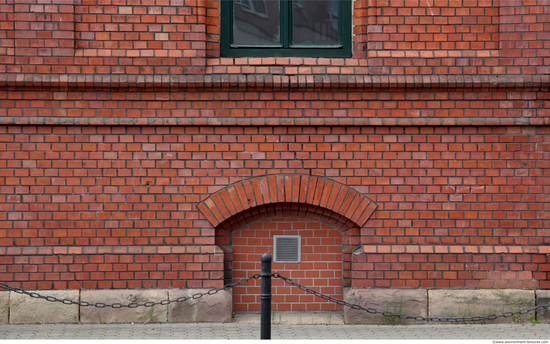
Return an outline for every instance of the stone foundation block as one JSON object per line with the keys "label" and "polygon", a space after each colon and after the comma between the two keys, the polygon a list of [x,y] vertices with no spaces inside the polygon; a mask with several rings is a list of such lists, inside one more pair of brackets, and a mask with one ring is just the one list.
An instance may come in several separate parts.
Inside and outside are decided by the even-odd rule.
{"label": "stone foundation block", "polygon": [[[387,311],[392,313],[409,315],[414,316],[427,316],[427,308],[428,302],[426,289],[366,289],[350,288],[344,292],[344,301],[354,304],[358,304],[366,308],[373,308],[382,312]],[[378,314],[371,314],[362,310],[356,310],[349,307],[344,307],[344,316],[346,324],[411,324],[420,322],[412,320],[402,320],[395,317],[388,317]]]}
{"label": "stone foundation block", "polygon": [[[536,304],[537,306],[545,304],[550,304],[550,290],[537,290],[536,293]],[[546,308],[537,312],[537,320],[541,322],[541,323],[548,324],[550,323],[550,309]]]}
{"label": "stone foundation block", "polygon": [[[109,307],[103,308],[99,308],[92,306],[80,306],[80,321],[84,323],[153,323],[166,322],[168,309],[166,305],[156,305],[152,307],[145,307],[141,306],[136,308],[113,308]],[[149,290],[127,289],[125,290],[81,290],[81,300],[93,303],[102,303],[111,304],[118,303],[125,304],[134,303],[157,302],[168,299],[168,290]]]}
{"label": "stone foundation block", "polygon": [[7,324],[9,321],[9,296],[10,292],[8,291],[3,291],[5,292],[0,292],[0,324]]}
{"label": "stone foundation block", "polygon": [[[200,298],[188,300],[184,302],[177,302],[171,303],[168,307],[168,318],[169,322],[179,322],[183,323],[194,322],[228,322],[232,321],[232,305],[233,301],[231,291],[224,290],[212,295],[206,295]],[[181,297],[188,297],[198,293],[203,293],[208,291],[208,289],[170,289],[169,296],[172,301]]]}
{"label": "stone foundation block", "polygon": [[[10,306],[10,324],[17,324],[46,323],[74,323],[78,322],[79,310],[77,305],[68,305],[58,302],[50,302],[43,299],[33,298],[27,295],[10,292],[9,300]],[[45,296],[51,296],[60,299],[69,299],[75,301],[79,300],[79,290],[37,290],[36,292]]]}
{"label": "stone foundation block", "polygon": [[[513,312],[527,308],[531,308],[535,306],[535,291],[523,290],[429,290],[429,307],[430,317],[460,317],[487,316],[493,314],[499,315],[508,312]],[[503,318],[482,321],[481,323],[528,323],[533,313],[515,317]]]}

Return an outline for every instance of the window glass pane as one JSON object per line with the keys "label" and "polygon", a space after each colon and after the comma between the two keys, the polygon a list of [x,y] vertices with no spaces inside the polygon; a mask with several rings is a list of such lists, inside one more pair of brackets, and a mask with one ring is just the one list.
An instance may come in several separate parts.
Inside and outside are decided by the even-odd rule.
{"label": "window glass pane", "polygon": [[279,1],[267,0],[234,0],[233,37],[233,44],[240,45],[270,45],[279,44]]}
{"label": "window glass pane", "polygon": [[292,16],[293,26],[292,28],[293,44],[298,45],[338,45],[338,0],[293,0],[293,11]]}

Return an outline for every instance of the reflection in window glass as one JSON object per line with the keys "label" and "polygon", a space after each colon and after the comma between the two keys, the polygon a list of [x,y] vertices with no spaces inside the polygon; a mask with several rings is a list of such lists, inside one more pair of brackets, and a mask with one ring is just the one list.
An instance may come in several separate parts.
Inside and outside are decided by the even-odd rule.
{"label": "reflection in window glass", "polygon": [[233,40],[232,44],[241,45],[274,45],[279,44],[279,1],[265,0],[234,0]]}
{"label": "reflection in window glass", "polygon": [[292,32],[292,44],[297,45],[338,45],[338,0],[293,0],[293,8],[292,19],[293,23]]}

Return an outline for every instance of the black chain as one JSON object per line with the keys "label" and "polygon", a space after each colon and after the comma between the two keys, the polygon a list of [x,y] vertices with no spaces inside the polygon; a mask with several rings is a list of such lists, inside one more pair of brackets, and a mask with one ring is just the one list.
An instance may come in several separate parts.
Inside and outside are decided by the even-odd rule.
{"label": "black chain", "polygon": [[402,314],[398,314],[387,311],[379,311],[373,308],[367,308],[357,304],[352,304],[319,292],[298,283],[288,278],[281,276],[277,271],[271,275],[275,278],[280,278],[286,283],[296,287],[308,293],[343,306],[349,307],[353,309],[366,311],[371,314],[379,314],[386,317],[396,317],[402,320],[409,320],[435,322],[472,322],[486,320],[493,320],[501,317],[506,318],[524,314],[545,309],[550,307],[550,303],[514,312],[508,312],[498,315],[493,314],[486,316],[460,317],[435,317],[413,316]]}
{"label": "black chain", "polygon": [[87,307],[91,306],[99,308],[123,308],[152,307],[156,305],[168,305],[175,302],[184,302],[193,299],[198,299],[206,295],[212,295],[218,293],[219,291],[226,290],[238,285],[243,285],[251,280],[260,278],[260,274],[256,273],[250,277],[245,279],[242,279],[234,283],[225,285],[225,286],[219,288],[215,288],[202,293],[196,293],[192,295],[184,297],[180,297],[174,300],[167,299],[155,302],[149,301],[150,302],[138,303],[135,302],[126,304],[116,303],[111,304],[99,303],[94,303],[83,301],[76,301],[68,299],[61,299],[51,296],[45,296],[35,292],[29,292],[23,289],[10,286],[4,283],[0,282],[0,287],[15,292],[15,293],[27,295],[33,298],[39,298],[51,302],[59,302],[68,305],[72,305],[74,304]]}
{"label": "black chain", "polygon": [[[435,322],[472,322],[486,320],[493,320],[501,317],[506,318],[550,308],[550,303],[514,312],[507,312],[499,315],[493,314],[486,316],[460,317],[435,317],[413,316],[402,314],[398,314],[387,311],[379,311],[373,308],[367,308],[357,304],[353,304],[316,291],[281,275],[277,271],[271,275],[282,280],[286,283],[296,287],[306,292],[331,302],[357,310],[362,310],[372,314],[379,314],[386,317],[395,317],[404,320],[409,320]],[[256,273],[250,277],[243,279],[231,284],[228,284],[220,288],[215,288],[202,293],[196,293],[192,295],[171,300],[168,299],[155,302],[133,303],[124,304],[118,303],[109,304],[101,303],[92,303],[84,301],[76,301],[68,299],[61,299],[51,296],[45,296],[35,292],[29,292],[23,289],[10,286],[4,283],[0,282],[0,287],[21,294],[27,295],[33,298],[39,298],[51,302],[59,302],[68,305],[92,306],[99,308],[123,308],[152,307],[156,305],[168,305],[175,302],[184,302],[193,299],[198,299],[206,295],[213,295],[220,291],[229,289],[239,285],[245,284],[251,280],[261,278],[260,274]]]}

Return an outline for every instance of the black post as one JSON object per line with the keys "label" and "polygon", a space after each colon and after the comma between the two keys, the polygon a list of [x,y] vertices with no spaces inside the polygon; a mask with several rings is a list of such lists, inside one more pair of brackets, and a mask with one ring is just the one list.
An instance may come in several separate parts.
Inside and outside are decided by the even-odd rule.
{"label": "black post", "polygon": [[271,266],[272,258],[269,253],[264,253],[261,257],[261,324],[261,339],[271,339],[271,322],[270,318],[271,306]]}

